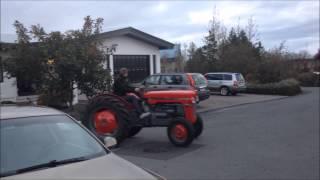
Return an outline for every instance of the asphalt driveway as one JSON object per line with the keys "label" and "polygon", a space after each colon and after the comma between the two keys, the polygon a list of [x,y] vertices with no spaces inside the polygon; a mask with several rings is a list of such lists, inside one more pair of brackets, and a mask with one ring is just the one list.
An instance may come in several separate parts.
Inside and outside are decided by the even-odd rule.
{"label": "asphalt driveway", "polygon": [[169,179],[319,179],[319,88],[309,88],[304,90],[304,94],[293,97],[270,101],[244,105],[231,108],[222,109],[212,112],[202,113],[205,125],[204,133],[188,148],[177,148],[171,145],[166,137],[166,128],[153,128],[145,129],[135,137],[127,140],[123,143],[119,149],[114,149],[115,153],[143,167],[145,167],[157,172]]}
{"label": "asphalt driveway", "polygon": [[249,104],[253,103],[270,101],[278,99],[286,98],[288,96],[268,95],[248,94],[240,93],[235,96],[222,96],[216,93],[212,93],[209,99],[202,101],[198,104],[198,112],[206,112],[214,110],[223,109],[223,108],[232,107],[240,105]]}

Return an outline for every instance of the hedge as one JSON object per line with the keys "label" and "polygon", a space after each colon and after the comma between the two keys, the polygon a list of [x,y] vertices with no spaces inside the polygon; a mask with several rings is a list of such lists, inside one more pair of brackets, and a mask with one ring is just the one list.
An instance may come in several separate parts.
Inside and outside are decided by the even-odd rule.
{"label": "hedge", "polygon": [[319,75],[316,74],[311,72],[305,72],[307,73],[303,73],[299,74],[297,78],[301,85],[301,86],[310,87],[320,87],[320,82],[319,77],[320,79]]}
{"label": "hedge", "polygon": [[247,87],[246,92],[248,93],[261,94],[280,95],[291,96],[296,95],[302,92],[301,89],[300,85],[298,81],[294,79],[288,79],[278,82],[274,83],[260,84],[248,84]]}

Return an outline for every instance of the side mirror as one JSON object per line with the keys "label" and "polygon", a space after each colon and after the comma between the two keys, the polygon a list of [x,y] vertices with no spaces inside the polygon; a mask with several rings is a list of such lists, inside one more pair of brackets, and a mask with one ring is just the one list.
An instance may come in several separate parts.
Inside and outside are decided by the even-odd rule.
{"label": "side mirror", "polygon": [[115,138],[108,136],[104,138],[104,143],[107,148],[110,148],[118,144],[117,143],[117,142]]}

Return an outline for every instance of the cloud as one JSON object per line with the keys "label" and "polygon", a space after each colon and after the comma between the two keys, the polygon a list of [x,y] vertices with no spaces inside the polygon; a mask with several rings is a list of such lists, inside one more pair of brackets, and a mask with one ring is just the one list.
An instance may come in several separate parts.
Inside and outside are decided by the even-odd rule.
{"label": "cloud", "polygon": [[198,44],[202,44],[202,42],[204,38],[205,34],[206,36],[205,32],[197,32],[195,33],[191,33],[173,38],[172,39],[173,42],[194,42]]}
{"label": "cloud", "polygon": [[199,25],[207,25],[210,20],[211,20],[213,13],[213,11],[211,10],[206,10],[202,11],[196,11],[188,13],[189,21],[190,24]]}
{"label": "cloud", "polygon": [[157,13],[163,13],[167,11],[168,9],[168,4],[164,2],[159,2],[159,3],[152,7],[151,9]]}
{"label": "cloud", "polygon": [[[259,28],[260,38],[267,49],[277,45],[283,40],[287,40],[290,50],[297,51],[304,47],[310,50],[314,53],[319,45],[319,2],[315,1],[224,1],[116,1],[81,1],[1,1],[1,40],[12,41],[14,38],[15,31],[12,25],[15,20],[20,20],[27,28],[34,24],[40,24],[48,31],[65,31],[71,29],[77,29],[81,28],[84,16],[90,15],[94,18],[100,17],[104,17],[104,24],[103,29],[106,31],[131,26],[169,41],[175,42],[188,43],[191,41],[196,42],[198,46],[203,44],[203,39],[208,30],[208,24],[215,11],[217,16],[228,29],[239,24],[244,27],[249,17],[253,17]],[[300,44],[310,44],[307,46]]]}

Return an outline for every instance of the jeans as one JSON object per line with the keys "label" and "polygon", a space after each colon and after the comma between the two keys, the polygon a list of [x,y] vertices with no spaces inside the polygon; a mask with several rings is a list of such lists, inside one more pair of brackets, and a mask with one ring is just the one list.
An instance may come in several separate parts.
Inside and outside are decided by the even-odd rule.
{"label": "jeans", "polygon": [[140,103],[140,99],[137,98],[137,97],[129,95],[128,95],[123,98],[133,105],[139,115],[143,113],[143,111],[142,107]]}

